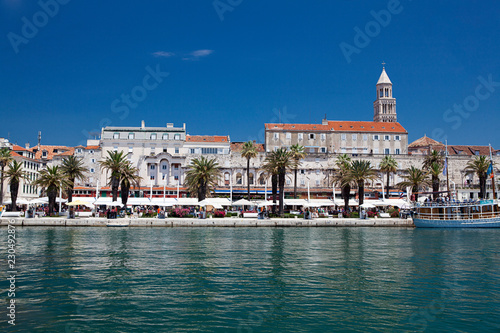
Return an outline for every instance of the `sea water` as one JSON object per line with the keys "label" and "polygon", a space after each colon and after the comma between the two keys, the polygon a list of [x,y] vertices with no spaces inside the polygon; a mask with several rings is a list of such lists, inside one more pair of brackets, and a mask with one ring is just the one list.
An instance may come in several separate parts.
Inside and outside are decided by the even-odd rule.
{"label": "sea water", "polygon": [[[346,331],[365,332],[500,332],[500,229],[494,229],[328,228],[97,228],[17,227],[16,234],[15,326],[8,323],[7,313],[9,281],[2,279],[2,306],[0,327],[4,331],[37,332],[338,332]],[[0,269],[7,277],[7,228],[1,228],[0,235],[3,244]]]}

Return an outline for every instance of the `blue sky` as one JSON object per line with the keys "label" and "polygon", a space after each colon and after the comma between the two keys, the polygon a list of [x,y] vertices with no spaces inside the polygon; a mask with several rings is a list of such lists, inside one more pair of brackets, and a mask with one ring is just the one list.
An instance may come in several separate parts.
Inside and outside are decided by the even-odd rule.
{"label": "blue sky", "polygon": [[26,142],[36,144],[38,131],[42,131],[42,144],[76,145],[86,141],[88,134],[104,125],[121,126],[139,126],[142,119],[149,126],[165,126],[168,121],[180,126],[186,123],[188,133],[194,135],[230,135],[232,141],[256,140],[263,143],[264,122],[282,122],[319,123],[326,113],[329,120],[372,120],[376,84],[384,60],[397,100],[398,121],[408,130],[410,142],[426,134],[441,141],[446,137],[450,144],[489,144],[500,149],[500,139],[497,134],[500,100],[500,3],[496,1],[312,1],[251,1],[247,0],[169,1],[112,1],[44,0],[40,2],[23,0],[0,0],[0,84],[2,112],[0,135],[23,146]]}

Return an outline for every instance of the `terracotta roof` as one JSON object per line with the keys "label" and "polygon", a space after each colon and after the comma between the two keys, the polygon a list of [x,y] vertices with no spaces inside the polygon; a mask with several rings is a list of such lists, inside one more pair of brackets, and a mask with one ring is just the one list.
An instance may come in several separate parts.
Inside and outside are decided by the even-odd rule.
{"label": "terracotta roof", "polygon": [[402,125],[396,122],[379,122],[357,121],[328,121],[328,125],[316,124],[265,124],[266,130],[276,130],[299,131],[336,131],[359,132],[373,132],[408,133],[402,126]]}
{"label": "terracotta roof", "polygon": [[10,151],[10,155],[14,157],[24,157],[19,154],[13,151]]}
{"label": "terracotta roof", "polygon": [[[466,155],[470,156],[475,155],[489,156],[490,152],[489,150],[489,146],[480,146],[458,145],[448,145],[448,154],[451,155]],[[475,153],[478,152],[478,154]]]}
{"label": "terracotta roof", "polygon": [[[34,152],[36,151],[35,156],[37,159],[41,159],[43,151],[47,151],[47,155],[42,159],[52,160],[54,156],[70,151],[72,156],[74,152],[74,147],[60,146],[50,146],[43,145],[39,146],[35,146],[30,149]],[[55,153],[54,150],[58,150]]]}
{"label": "terracotta roof", "polygon": [[18,145],[13,144],[15,145],[12,146],[12,150],[15,151],[31,151]]}
{"label": "terracotta roof", "polygon": [[265,129],[268,130],[278,130],[299,131],[329,131],[330,129],[331,128],[327,125],[317,124],[281,124],[267,123],[269,124],[265,124]]}
{"label": "terracotta roof", "polygon": [[362,132],[377,132],[400,133],[407,133],[407,132],[402,125],[396,122],[384,122],[362,121],[328,121],[328,127],[332,128],[332,130],[337,131]]}
{"label": "terracotta roof", "polygon": [[436,146],[445,146],[442,143],[425,136],[424,134],[424,137],[420,138],[409,144],[408,148],[427,147],[431,146],[429,145]]}
{"label": "terracotta roof", "polygon": [[196,136],[186,135],[186,141],[189,142],[229,142],[229,136],[206,136],[198,135]]}
{"label": "terracotta roof", "polygon": [[91,149],[95,150],[100,149],[100,146],[88,146],[84,148],[87,150],[93,150]]}
{"label": "terracotta roof", "polygon": [[[241,152],[245,143],[246,142],[232,142],[231,145],[231,151],[234,152]],[[264,152],[264,144],[260,144],[254,143],[255,147],[256,145],[257,152]]]}

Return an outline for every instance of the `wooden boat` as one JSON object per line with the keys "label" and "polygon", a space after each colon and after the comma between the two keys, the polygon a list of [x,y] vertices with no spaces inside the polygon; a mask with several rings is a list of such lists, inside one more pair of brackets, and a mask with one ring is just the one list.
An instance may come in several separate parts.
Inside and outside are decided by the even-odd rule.
{"label": "wooden boat", "polygon": [[429,203],[417,204],[414,208],[413,221],[416,227],[439,228],[495,228],[500,227],[500,212],[497,200],[480,200],[482,201],[464,202],[455,202]]}

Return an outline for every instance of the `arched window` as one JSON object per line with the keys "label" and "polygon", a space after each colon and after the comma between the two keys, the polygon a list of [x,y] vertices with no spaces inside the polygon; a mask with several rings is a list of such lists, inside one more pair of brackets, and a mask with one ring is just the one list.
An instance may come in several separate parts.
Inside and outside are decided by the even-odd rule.
{"label": "arched window", "polygon": [[254,183],[254,177],[253,173],[250,173],[249,176],[249,184],[253,185]]}
{"label": "arched window", "polygon": [[266,183],[266,178],[264,173],[262,173],[259,178],[259,184],[261,185],[265,185]]}
{"label": "arched window", "polygon": [[230,185],[230,175],[227,171],[225,174],[224,172],[224,184],[226,185]]}
{"label": "arched window", "polygon": [[242,177],[241,173],[237,173],[236,178],[236,183],[237,185],[241,185],[242,183]]}

